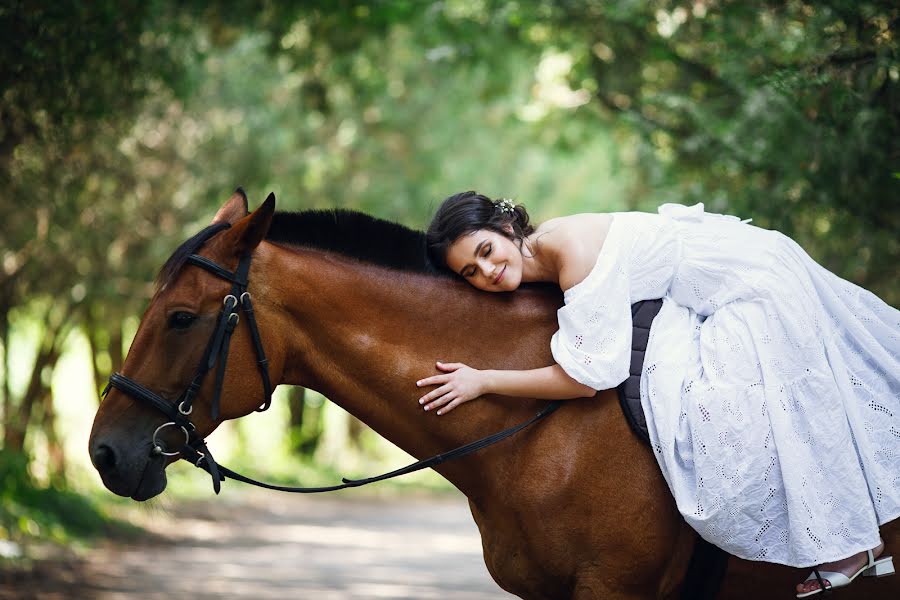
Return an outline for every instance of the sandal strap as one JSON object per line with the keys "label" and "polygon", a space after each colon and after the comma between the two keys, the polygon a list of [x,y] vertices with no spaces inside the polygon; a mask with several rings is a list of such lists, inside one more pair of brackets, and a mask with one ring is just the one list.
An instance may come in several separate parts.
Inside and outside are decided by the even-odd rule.
{"label": "sandal strap", "polygon": [[[812,573],[805,581],[817,580],[822,590],[829,589],[833,587],[842,587],[848,585],[852,580],[844,574],[839,572],[824,571],[814,568]],[[828,581],[829,585],[825,585],[824,580]]]}
{"label": "sandal strap", "polygon": [[817,568],[813,568],[813,572],[818,582],[821,591],[824,592],[831,586],[826,586],[826,585],[820,572]]}

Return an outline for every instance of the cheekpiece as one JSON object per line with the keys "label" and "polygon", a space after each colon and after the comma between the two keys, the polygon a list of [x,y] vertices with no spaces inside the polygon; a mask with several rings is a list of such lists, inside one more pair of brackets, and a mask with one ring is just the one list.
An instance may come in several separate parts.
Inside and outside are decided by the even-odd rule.
{"label": "cheekpiece", "polygon": [[494,204],[497,210],[504,213],[510,213],[514,212],[515,204],[511,199],[507,198],[501,198],[494,201]]}

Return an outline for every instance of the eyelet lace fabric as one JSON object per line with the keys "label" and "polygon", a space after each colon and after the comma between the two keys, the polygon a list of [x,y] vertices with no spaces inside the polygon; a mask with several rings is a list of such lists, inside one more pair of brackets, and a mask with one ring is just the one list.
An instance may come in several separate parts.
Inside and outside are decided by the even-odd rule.
{"label": "eyelet lace fabric", "polygon": [[879,544],[878,526],[900,516],[900,313],[871,293],[818,266],[791,238],[728,217],[706,213],[701,206],[664,205],[658,214],[616,213],[596,265],[584,281],[567,291],[551,347],[555,360],[575,379],[596,389],[613,388],[627,377],[631,342],[630,304],[646,298],[664,298],[663,306],[653,325],[642,374],[641,397],[656,458],[683,517],[702,537],[741,558],[805,567],[844,558]]}

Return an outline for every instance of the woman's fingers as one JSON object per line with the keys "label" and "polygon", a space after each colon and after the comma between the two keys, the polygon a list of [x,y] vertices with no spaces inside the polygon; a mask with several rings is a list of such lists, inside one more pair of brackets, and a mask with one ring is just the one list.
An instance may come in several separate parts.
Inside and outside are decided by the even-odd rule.
{"label": "woman's fingers", "polygon": [[449,380],[449,375],[436,375],[417,381],[416,383],[418,387],[421,387],[433,385],[438,385],[447,383]]}
{"label": "woman's fingers", "polygon": [[460,397],[455,398],[445,406],[436,412],[439,415],[443,415],[454,409],[456,407],[465,402],[465,400]]}
{"label": "woman's fingers", "polygon": [[426,404],[450,392],[453,388],[448,384],[446,384],[433,390],[424,396],[419,399],[419,404]]}
{"label": "woman's fingers", "polygon": [[436,364],[439,369],[445,371],[454,371],[466,366],[462,363],[446,363],[438,361]]}
{"label": "woman's fingers", "polygon": [[[424,409],[426,411],[432,410],[440,407],[450,402],[457,397],[451,392],[446,394],[430,403],[425,406]],[[442,414],[446,411],[444,409],[438,411],[438,414]]]}
{"label": "woman's fingers", "polygon": [[439,386],[421,397],[419,401],[425,411],[437,409],[437,414],[442,415],[452,410],[457,406],[478,395],[467,391],[471,383],[469,374],[470,370],[464,363],[444,363],[439,361],[435,363],[438,369],[445,372],[442,374],[428,377],[416,382],[418,387],[431,386]]}

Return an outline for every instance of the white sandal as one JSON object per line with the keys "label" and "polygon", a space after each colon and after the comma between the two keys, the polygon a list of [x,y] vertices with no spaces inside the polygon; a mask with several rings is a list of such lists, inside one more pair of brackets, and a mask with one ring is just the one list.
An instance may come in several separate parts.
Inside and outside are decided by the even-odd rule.
{"label": "white sandal", "polygon": [[[875,560],[872,550],[867,550],[868,562],[854,574],[849,577],[840,572],[820,571],[816,568],[803,583],[818,580],[819,588],[808,592],[795,594],[797,598],[804,598],[829,590],[847,586],[855,580],[860,575],[867,576],[884,577],[895,573],[892,556],[883,557]],[[827,585],[824,580],[828,581]]]}

